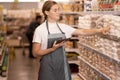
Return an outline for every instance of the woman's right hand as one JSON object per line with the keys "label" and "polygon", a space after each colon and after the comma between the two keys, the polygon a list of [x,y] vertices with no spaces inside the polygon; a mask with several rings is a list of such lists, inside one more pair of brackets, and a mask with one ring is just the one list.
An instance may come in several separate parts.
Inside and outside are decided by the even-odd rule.
{"label": "woman's right hand", "polygon": [[52,48],[54,49],[52,50],[55,50],[60,47],[64,45],[65,43],[65,41],[61,42],[57,44],[55,43],[58,41],[55,41]]}
{"label": "woman's right hand", "polygon": [[111,26],[107,25],[108,26],[102,29],[102,33],[105,35],[109,33],[110,29],[110,27]]}

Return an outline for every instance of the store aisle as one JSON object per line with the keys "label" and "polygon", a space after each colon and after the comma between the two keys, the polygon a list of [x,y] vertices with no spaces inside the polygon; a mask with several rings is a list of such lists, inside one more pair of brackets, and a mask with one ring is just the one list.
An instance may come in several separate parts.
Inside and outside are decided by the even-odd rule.
{"label": "store aisle", "polygon": [[39,59],[29,59],[28,54],[28,50],[26,47],[25,52],[25,56],[23,56],[22,49],[21,48],[17,48],[16,50],[15,48],[15,57],[11,60],[9,61],[8,80],[37,80],[38,71],[39,67]]}
{"label": "store aisle", "polygon": [[[8,76],[8,80],[37,80],[38,76],[39,64],[39,58],[35,59],[30,59],[28,56],[28,48],[25,49],[25,56],[23,55],[22,48],[16,48],[15,50],[15,54],[14,58],[10,59],[9,64]],[[72,75],[72,80],[82,80],[77,78],[79,77],[75,74]]]}

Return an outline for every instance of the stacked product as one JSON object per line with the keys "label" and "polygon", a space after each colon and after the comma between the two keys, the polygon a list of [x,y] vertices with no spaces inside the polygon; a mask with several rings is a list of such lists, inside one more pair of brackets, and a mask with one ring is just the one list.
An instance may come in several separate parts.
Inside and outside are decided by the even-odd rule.
{"label": "stacked product", "polygon": [[[80,61],[81,59],[84,60],[86,63],[88,63],[96,68],[96,71],[98,69],[99,71],[111,78],[110,79],[112,79],[112,80],[119,80],[120,79],[120,76],[119,73],[120,73],[120,67],[119,66],[120,66],[119,61],[120,58],[119,57],[120,57],[119,52],[120,51],[120,45],[119,42],[113,41],[111,40],[110,41],[108,39],[106,40],[106,39],[102,38],[102,40],[105,40],[103,42],[99,42],[100,44],[98,45],[97,41],[96,41],[97,39],[96,40],[94,39],[95,37],[93,37],[93,39],[92,39],[93,41],[89,41],[89,44],[88,43],[85,43],[85,42],[88,42],[88,40],[91,40],[91,39],[89,39],[88,38],[86,39],[85,37],[83,41],[83,37],[82,38],[80,38],[80,40],[82,39],[82,41],[80,41],[80,44],[81,46],[79,46],[80,52],[82,53],[80,54]],[[97,42],[94,42],[94,40]],[[82,43],[84,43],[83,45]],[[90,46],[89,44],[91,44]],[[84,42],[81,42],[84,41]],[[114,47],[113,44],[114,44]],[[97,44],[97,46],[96,45]],[[117,44],[115,45],[115,44]],[[91,46],[91,45],[93,45]],[[93,46],[95,46],[93,47]],[[90,37],[91,38],[91,37]],[[102,44],[102,45],[101,45]],[[81,65],[81,64],[80,64]],[[82,69],[82,68],[81,69]],[[87,76],[87,75],[86,75]]]}
{"label": "stacked product", "polygon": [[79,21],[78,25],[79,23],[78,28],[83,28],[87,29],[92,28],[100,28],[105,26],[108,25],[111,27],[110,31],[110,35],[113,35],[117,37],[120,37],[119,33],[120,35],[120,17],[118,16],[113,15],[109,15],[95,14],[94,15],[93,14],[89,15],[86,15],[81,17],[80,15],[79,19],[78,23]]}
{"label": "stacked product", "polygon": [[[116,20],[116,16],[110,15],[103,15],[102,17],[98,17],[98,18],[95,23],[97,25],[93,28],[98,28],[103,27],[107,25],[109,25],[111,28],[110,33],[108,35],[104,35],[100,34],[89,36],[80,36],[79,39],[79,48],[81,55],[80,53],[79,59],[80,63],[79,70],[80,77],[81,75],[86,80],[90,79],[89,80],[97,79],[98,80],[120,80],[120,36],[118,35],[120,31],[119,26],[119,19],[118,15]],[[93,18],[92,16],[91,21]],[[91,27],[92,29],[92,26]]]}
{"label": "stacked product", "polygon": [[99,10],[102,11],[109,11],[114,10],[113,7],[114,7],[113,3],[114,5],[114,0],[101,0],[99,3]]}
{"label": "stacked product", "polygon": [[6,77],[7,75],[8,62],[8,52],[6,51],[5,50],[4,55],[2,67],[2,77]]}
{"label": "stacked product", "polygon": [[74,16],[72,15],[66,14],[68,15],[63,14],[61,17],[60,22],[70,25],[74,25]]}
{"label": "stacked product", "polygon": [[115,11],[119,11],[120,9],[120,0],[116,0],[114,3],[114,9]]}
{"label": "stacked product", "polygon": [[21,34],[20,31],[21,33],[23,28],[25,30],[29,24],[31,20],[32,20],[35,15],[35,11],[31,10],[7,10],[6,16],[7,24],[7,34],[10,35],[13,33],[17,34]]}
{"label": "stacked product", "polygon": [[73,3],[71,7],[71,10],[74,12],[80,12],[84,10],[84,3],[81,1],[77,1],[73,2]]}
{"label": "stacked product", "polygon": [[[2,43],[0,50],[0,77],[5,77],[7,76],[7,72],[8,64],[8,56],[7,47],[5,43],[5,40],[3,41],[2,41],[1,45]],[[0,79],[1,79],[2,78],[0,78]]]}
{"label": "stacked product", "polygon": [[84,10],[84,1],[80,0],[78,0],[74,1],[76,0],[72,1],[68,3],[62,3],[61,5],[63,9],[64,12],[80,12]]}
{"label": "stacked product", "polygon": [[95,28],[97,23],[95,22],[103,15],[101,14],[88,14],[90,15],[79,16],[78,23],[78,28],[88,29],[93,28]]}

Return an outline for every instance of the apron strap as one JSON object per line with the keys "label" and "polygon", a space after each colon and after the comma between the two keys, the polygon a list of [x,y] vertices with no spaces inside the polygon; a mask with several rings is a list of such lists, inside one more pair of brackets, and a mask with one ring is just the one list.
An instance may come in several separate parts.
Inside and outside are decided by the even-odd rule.
{"label": "apron strap", "polygon": [[63,33],[61,34],[65,34],[61,29],[57,23],[56,24],[61,32]]}
{"label": "apron strap", "polygon": [[46,25],[48,33],[49,35],[50,33],[50,32],[48,28],[48,21],[46,19]]}
{"label": "apron strap", "polygon": [[[48,21],[46,19],[46,25],[48,33],[49,35],[50,33],[48,26],[49,27],[48,25]],[[57,27],[58,27],[62,34],[65,34],[61,29],[57,23],[56,22]]]}

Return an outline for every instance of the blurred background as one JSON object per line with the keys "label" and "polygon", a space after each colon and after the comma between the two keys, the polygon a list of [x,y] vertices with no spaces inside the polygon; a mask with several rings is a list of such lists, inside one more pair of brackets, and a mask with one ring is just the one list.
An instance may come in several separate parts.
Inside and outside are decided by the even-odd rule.
{"label": "blurred background", "polygon": [[[54,0],[59,3],[60,3],[60,5],[63,11],[62,11],[59,22],[67,24],[75,28],[83,29],[100,28],[109,25],[111,28],[110,32],[106,35],[96,34],[98,35],[86,36],[75,36],[73,35],[70,40],[66,42],[66,56],[68,60],[70,66],[72,78],[72,80],[120,80],[120,0]],[[42,16],[42,21],[44,17],[41,11],[42,6],[45,1],[48,1],[46,0],[0,0],[0,80],[37,80],[39,68],[39,59],[41,58],[34,58],[36,59],[29,58],[29,41],[26,35],[26,32],[31,22],[35,20],[36,16]]]}

